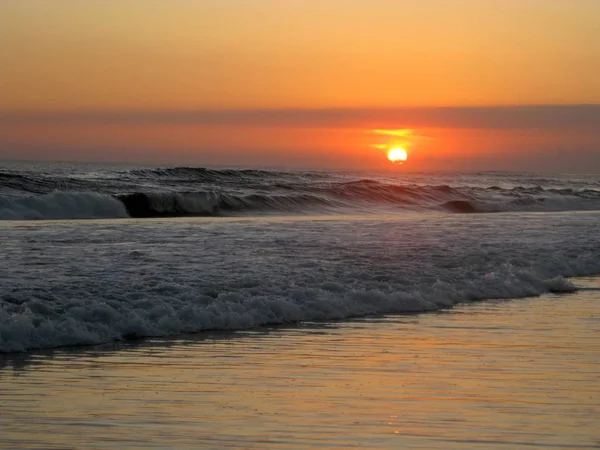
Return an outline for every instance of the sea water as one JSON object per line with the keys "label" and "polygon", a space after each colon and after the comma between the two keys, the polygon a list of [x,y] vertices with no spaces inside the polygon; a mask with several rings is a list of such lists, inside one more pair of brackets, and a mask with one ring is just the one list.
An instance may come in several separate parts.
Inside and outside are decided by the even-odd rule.
{"label": "sea water", "polygon": [[184,167],[149,168],[94,165],[4,163],[0,168],[0,225],[0,352],[10,352],[215,330],[248,329],[263,325],[322,321],[387,314],[434,311],[477,300],[528,297],[550,292],[575,292],[579,287],[567,277],[600,274],[600,180],[599,176],[495,173],[392,173],[382,174]]}

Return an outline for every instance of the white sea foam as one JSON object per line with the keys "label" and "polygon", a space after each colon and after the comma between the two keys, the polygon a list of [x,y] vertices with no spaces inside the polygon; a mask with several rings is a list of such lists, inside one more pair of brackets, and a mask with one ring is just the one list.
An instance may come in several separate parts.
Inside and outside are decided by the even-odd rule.
{"label": "white sea foam", "polygon": [[135,337],[168,335],[212,329],[236,329],[309,320],[330,320],[364,315],[429,311],[467,301],[533,296],[546,292],[570,292],[576,288],[564,277],[600,273],[600,237],[597,232],[599,213],[574,214],[488,215],[430,215],[410,218],[388,217],[365,220],[338,219],[318,220],[302,219],[149,221],[130,223],[47,223],[29,227],[9,226],[1,227],[3,256],[0,266],[0,351],[99,343]]}

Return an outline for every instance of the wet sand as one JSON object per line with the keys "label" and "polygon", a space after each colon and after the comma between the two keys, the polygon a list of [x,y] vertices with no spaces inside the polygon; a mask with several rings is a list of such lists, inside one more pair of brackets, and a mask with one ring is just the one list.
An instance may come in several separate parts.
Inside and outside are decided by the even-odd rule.
{"label": "wet sand", "polygon": [[174,339],[149,339],[132,343],[19,354],[0,355],[0,448],[86,448],[101,449],[134,448],[465,448],[600,448],[600,279],[578,279],[575,284],[589,288],[578,293],[508,301],[492,301],[457,306],[453,310],[415,315],[385,317],[218,334],[206,333]]}

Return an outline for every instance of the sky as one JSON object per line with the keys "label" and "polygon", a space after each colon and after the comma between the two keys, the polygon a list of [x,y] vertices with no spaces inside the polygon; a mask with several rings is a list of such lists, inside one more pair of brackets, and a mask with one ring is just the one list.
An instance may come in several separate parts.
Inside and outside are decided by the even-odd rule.
{"label": "sky", "polygon": [[[0,0],[0,159],[20,159],[180,164],[408,170],[495,170],[600,172],[600,37],[598,0],[299,0]],[[394,147],[405,147],[410,158],[401,166],[388,162],[385,152]]]}

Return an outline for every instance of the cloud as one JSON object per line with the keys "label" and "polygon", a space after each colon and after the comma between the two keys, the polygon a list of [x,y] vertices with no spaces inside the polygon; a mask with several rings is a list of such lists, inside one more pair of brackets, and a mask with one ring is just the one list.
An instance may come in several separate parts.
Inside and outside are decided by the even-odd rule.
{"label": "cloud", "polygon": [[407,150],[413,146],[418,142],[432,140],[432,138],[416,133],[415,130],[409,129],[375,129],[370,132],[377,136],[385,139],[385,143],[379,143],[371,145],[371,147],[376,149],[385,150],[396,147],[400,147]]}
{"label": "cloud", "polygon": [[371,131],[375,134],[386,136],[398,137],[402,137],[404,138],[409,137],[413,137],[414,135],[414,131],[410,129],[389,130],[387,129],[375,129]]}
{"label": "cloud", "polygon": [[0,112],[0,125],[46,125],[61,124],[66,125],[91,124],[114,125],[146,125],[167,124],[209,126],[283,127],[298,128],[362,128],[386,130],[433,128],[499,129],[504,130],[517,129],[541,129],[600,128],[600,104],[584,105],[508,106],[484,107],[462,107],[366,108],[292,109],[215,110],[157,111],[65,111],[43,112]]}

